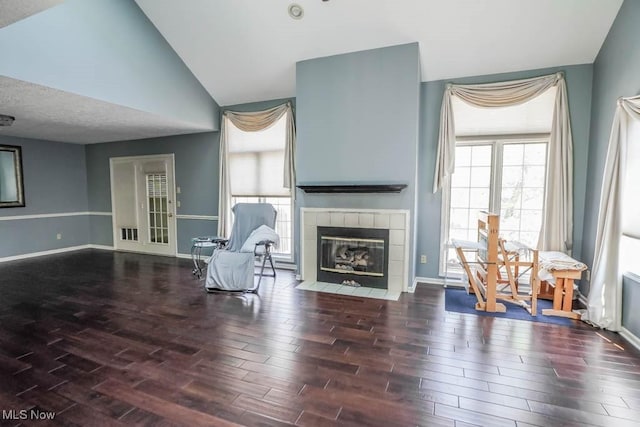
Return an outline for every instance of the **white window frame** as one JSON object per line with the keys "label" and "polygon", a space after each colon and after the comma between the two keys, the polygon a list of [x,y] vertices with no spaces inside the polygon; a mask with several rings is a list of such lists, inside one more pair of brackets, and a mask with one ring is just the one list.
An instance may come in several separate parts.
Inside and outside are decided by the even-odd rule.
{"label": "white window frame", "polygon": [[[501,204],[501,194],[497,190],[501,188],[502,176],[503,146],[509,144],[546,143],[548,148],[550,134],[544,133],[540,134],[517,134],[473,136],[456,136],[456,146],[492,145],[492,151],[489,206],[490,211],[500,212]],[[462,270],[449,271],[446,261],[446,254],[451,247],[448,234],[449,228],[451,204],[451,181],[449,176],[443,187],[441,209],[441,223],[439,265],[439,277],[456,279],[462,277]],[[546,191],[546,179],[548,163],[548,155],[545,164],[545,193]]]}
{"label": "white window frame", "polygon": [[289,255],[282,253],[277,253],[277,248],[272,252],[272,256],[274,260],[283,262],[288,263],[293,263],[294,259],[295,247],[295,234],[294,217],[293,217],[295,210],[293,197],[291,195],[287,196],[263,196],[265,195],[257,196],[232,196],[232,201],[236,198],[257,198],[259,203],[265,203],[267,198],[271,197],[280,198],[288,198],[290,201],[290,219],[291,217],[290,225],[291,247],[291,251]]}
{"label": "white window frame", "polygon": [[[290,225],[289,233],[291,241],[290,246],[291,250],[289,254],[282,253],[278,253],[275,247],[272,253],[273,260],[289,263],[293,263],[295,258],[295,221],[294,214],[295,210],[293,192],[295,189],[293,188],[289,190],[287,195],[283,194],[262,194],[258,195],[254,194],[233,194],[232,191],[230,195],[231,203],[230,209],[235,203],[235,199],[253,198],[257,199],[257,203],[266,203],[268,198],[288,198],[290,207],[289,211]],[[292,110],[287,112],[276,122],[283,121],[285,122],[285,130],[286,128],[286,122],[288,119],[288,115],[293,114]],[[286,164],[286,131],[282,136],[284,140],[283,156]],[[228,117],[223,117],[223,120],[228,120],[231,125],[235,127]],[[282,174],[282,170],[272,172],[275,173]],[[231,142],[228,138],[228,142],[231,146]],[[255,151],[246,151],[250,153]]]}

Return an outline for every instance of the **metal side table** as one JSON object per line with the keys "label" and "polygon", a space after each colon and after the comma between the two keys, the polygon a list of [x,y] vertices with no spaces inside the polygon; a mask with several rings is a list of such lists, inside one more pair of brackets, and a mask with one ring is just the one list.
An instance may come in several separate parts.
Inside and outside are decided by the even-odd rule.
{"label": "metal side table", "polygon": [[204,262],[202,258],[202,253],[203,249],[211,248],[214,250],[224,245],[229,240],[227,239],[215,236],[201,236],[190,239],[192,240],[191,255],[194,267],[191,273],[198,278],[201,278],[204,267]]}

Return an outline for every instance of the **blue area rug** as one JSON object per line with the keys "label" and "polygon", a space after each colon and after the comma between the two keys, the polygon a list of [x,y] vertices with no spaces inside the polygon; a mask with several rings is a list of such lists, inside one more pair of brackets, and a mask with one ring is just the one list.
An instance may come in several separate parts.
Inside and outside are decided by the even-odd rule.
{"label": "blue area rug", "polygon": [[542,316],[542,309],[552,308],[552,301],[539,299],[537,303],[538,307],[538,312],[536,317],[532,316],[523,308],[511,303],[504,302],[507,310],[506,313],[490,313],[476,310],[475,306],[477,299],[475,295],[467,293],[465,289],[450,288],[446,288],[445,293],[445,311],[473,314],[483,316],[523,320],[555,324],[568,326],[577,324],[579,321],[561,317],[553,316]]}

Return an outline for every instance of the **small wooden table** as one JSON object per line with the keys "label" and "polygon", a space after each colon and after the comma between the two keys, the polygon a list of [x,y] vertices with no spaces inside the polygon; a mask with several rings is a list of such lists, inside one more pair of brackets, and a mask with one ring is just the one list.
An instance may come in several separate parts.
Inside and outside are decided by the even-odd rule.
{"label": "small wooden table", "polygon": [[580,314],[572,312],[574,280],[581,278],[582,270],[554,270],[550,272],[555,279],[555,287],[553,297],[553,309],[543,309],[541,314],[546,315],[557,316],[580,320]]}

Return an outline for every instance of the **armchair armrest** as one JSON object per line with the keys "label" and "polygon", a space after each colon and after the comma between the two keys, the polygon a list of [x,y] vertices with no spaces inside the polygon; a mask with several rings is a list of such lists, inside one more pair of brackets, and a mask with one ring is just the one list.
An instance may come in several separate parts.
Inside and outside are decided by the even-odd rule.
{"label": "armchair armrest", "polygon": [[[259,255],[270,252],[272,246],[275,242],[271,240],[261,240],[255,244],[254,253],[254,254]],[[258,251],[259,246],[260,247],[262,246],[264,247],[264,251]]]}

